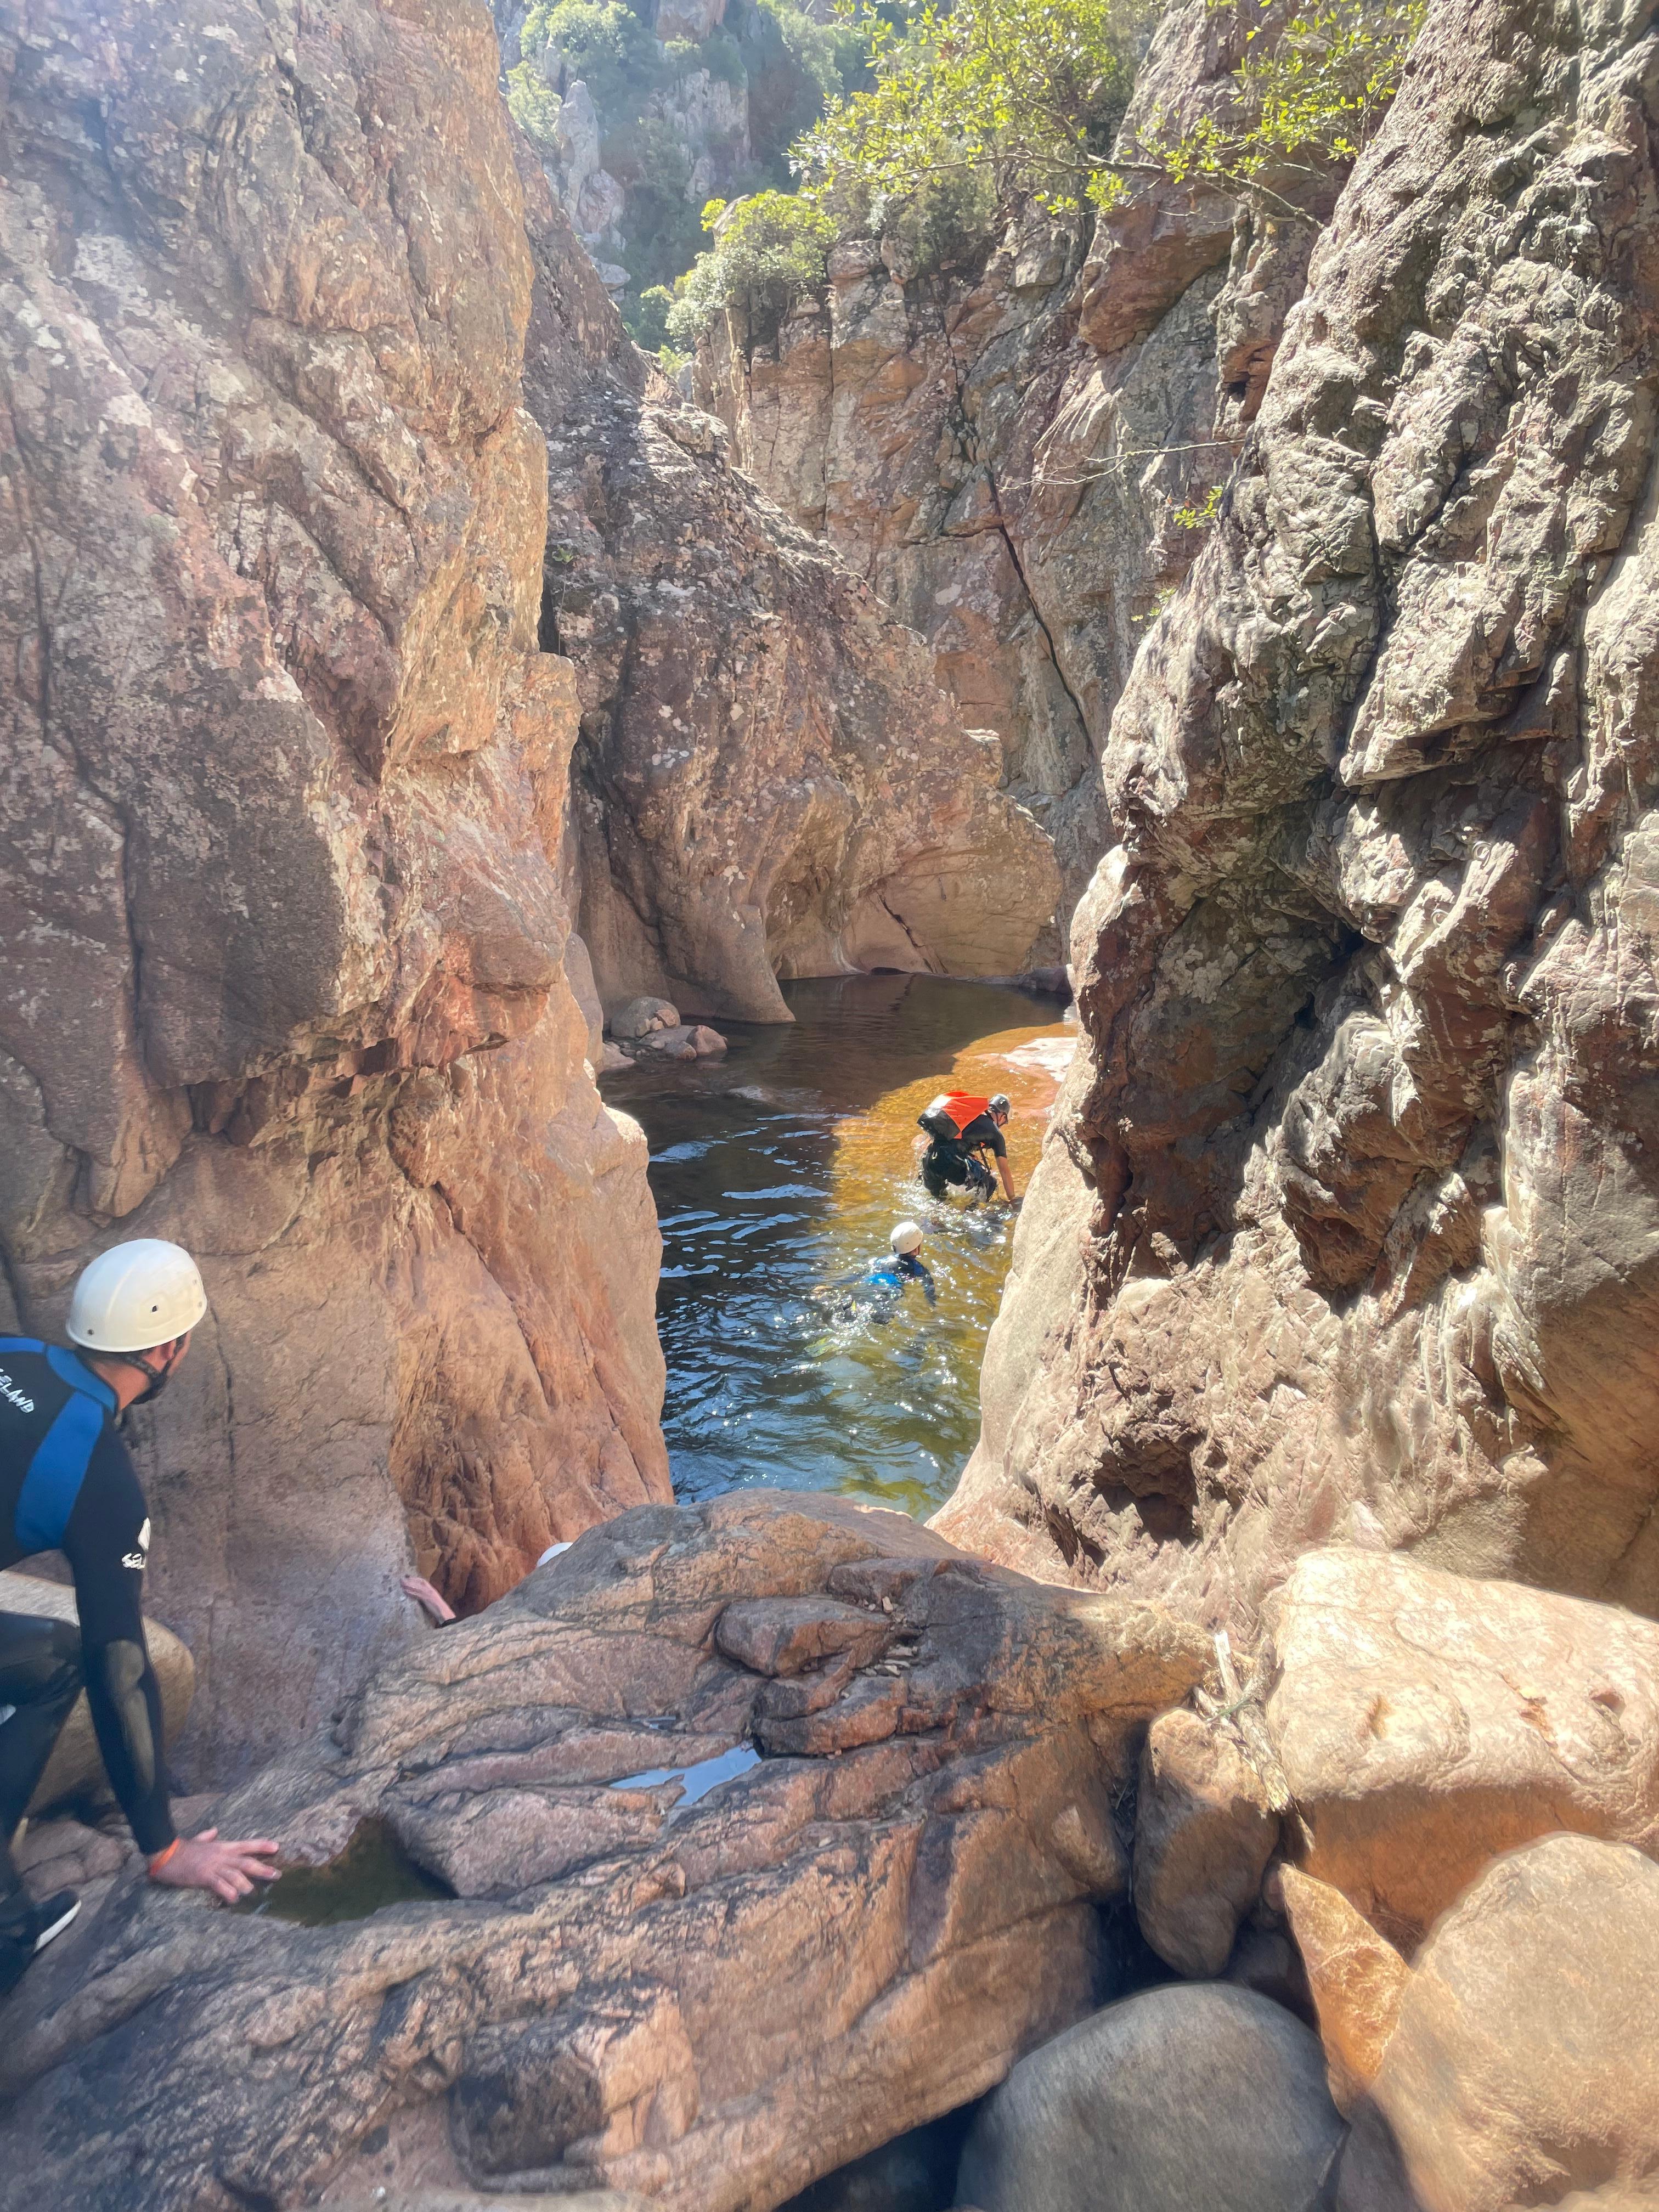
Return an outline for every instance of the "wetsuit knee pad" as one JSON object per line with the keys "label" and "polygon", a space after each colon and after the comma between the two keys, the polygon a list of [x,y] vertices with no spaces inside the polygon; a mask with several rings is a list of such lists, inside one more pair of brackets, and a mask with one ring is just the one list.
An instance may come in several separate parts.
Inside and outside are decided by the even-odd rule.
{"label": "wetsuit knee pad", "polygon": [[44,1617],[9,1616],[0,1621],[0,1699],[13,1705],[79,1689],[84,1678],[81,1634],[76,1624]]}

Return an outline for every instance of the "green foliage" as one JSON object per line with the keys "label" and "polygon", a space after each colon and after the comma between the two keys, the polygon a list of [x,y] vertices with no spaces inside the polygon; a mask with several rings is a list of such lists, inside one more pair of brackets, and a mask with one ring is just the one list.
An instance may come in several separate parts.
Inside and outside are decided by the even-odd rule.
{"label": "green foliage", "polygon": [[747,68],[736,41],[723,29],[716,29],[701,47],[693,47],[696,66],[707,69],[713,78],[733,86],[742,86],[747,82]]}
{"label": "green foliage", "polygon": [[754,0],[742,21],[742,46],[749,76],[750,143],[757,170],[763,181],[784,190],[792,181],[791,155],[796,140],[818,121],[829,106],[843,100],[866,82],[868,54],[864,36],[851,22],[819,24],[791,0]]}
{"label": "green foliage", "polygon": [[947,175],[975,173],[1000,191],[1028,194],[1057,212],[1079,210],[1109,155],[1112,137],[1125,109],[1150,0],[924,0],[896,24],[866,0],[845,0],[870,52],[874,81],[867,88],[833,105],[822,124],[805,134],[796,152],[814,185],[830,195],[864,193],[878,206],[901,202]]}
{"label": "green foliage", "polygon": [[600,145],[604,166],[623,185],[627,196],[627,242],[622,257],[635,288],[648,289],[670,283],[689,265],[701,241],[700,224],[687,198],[691,171],[688,153],[669,123],[653,117],[635,121],[610,134]]}
{"label": "green foliage", "polygon": [[635,300],[625,298],[622,310],[623,319],[630,336],[645,351],[659,353],[667,340],[667,316],[673,305],[673,293],[665,286],[659,284],[645,288]]}
{"label": "green foliage", "polygon": [[829,250],[836,237],[837,223],[805,197],[766,191],[740,203],[726,216],[714,249],[699,256],[694,267],[677,287],[674,305],[666,318],[667,337],[676,348],[691,348],[723,307],[743,303],[753,313],[781,314],[795,295],[824,283]]}
{"label": "green foliage", "polygon": [[[1405,59],[1425,14],[1426,0],[1312,0],[1274,37],[1264,21],[1249,29],[1244,58],[1236,71],[1241,112],[1251,120],[1232,130],[1207,117],[1183,132],[1170,127],[1160,112],[1141,135],[1141,150],[1178,179],[1204,178],[1288,213],[1298,211],[1285,192],[1298,179],[1352,165],[1370,141],[1399,88]],[[1264,16],[1272,0],[1258,0]]]}
{"label": "green foliage", "polygon": [[535,65],[522,62],[507,72],[507,106],[514,119],[537,145],[550,149],[556,138],[562,102]]}
{"label": "green foliage", "polygon": [[1193,531],[1206,528],[1218,518],[1225,486],[1218,483],[1211,488],[1200,504],[1188,503],[1176,507],[1172,511],[1173,520],[1183,529]]}
{"label": "green foliage", "polygon": [[638,15],[619,0],[537,0],[521,33],[521,51],[537,55],[550,43],[556,46],[564,59],[567,81],[583,79],[602,118],[630,117],[641,112],[646,94],[670,75],[655,38]]}

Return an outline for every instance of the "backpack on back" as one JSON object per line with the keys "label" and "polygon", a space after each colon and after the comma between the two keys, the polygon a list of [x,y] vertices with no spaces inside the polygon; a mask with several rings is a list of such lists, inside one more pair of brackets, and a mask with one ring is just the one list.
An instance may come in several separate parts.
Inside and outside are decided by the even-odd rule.
{"label": "backpack on back", "polygon": [[918,1118],[918,1125],[932,1138],[946,1143],[959,1139],[963,1131],[976,1117],[988,1110],[988,1098],[964,1093],[938,1094]]}

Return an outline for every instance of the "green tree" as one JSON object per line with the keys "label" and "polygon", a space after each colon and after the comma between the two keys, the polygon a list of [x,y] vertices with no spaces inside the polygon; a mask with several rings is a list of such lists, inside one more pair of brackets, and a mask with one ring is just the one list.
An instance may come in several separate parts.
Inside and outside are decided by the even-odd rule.
{"label": "green tree", "polygon": [[1079,209],[1109,165],[1112,137],[1123,114],[1148,15],[1147,0],[926,0],[900,25],[864,0],[854,19],[870,50],[873,83],[836,104],[799,142],[796,155],[812,186],[826,196],[863,194],[879,204],[905,198],[953,173],[973,173],[993,179],[998,191],[1031,196],[1057,212]]}
{"label": "green tree", "polygon": [[536,65],[521,62],[507,72],[507,103],[510,113],[532,141],[544,147],[553,147],[562,104]]}
{"label": "green tree", "polygon": [[631,117],[641,112],[647,94],[671,76],[660,47],[641,19],[619,0],[537,0],[524,26],[520,43],[524,54],[539,56],[550,44],[557,47],[564,65],[564,82],[584,81],[601,117]]}
{"label": "green tree", "polygon": [[828,254],[837,234],[837,223],[808,197],[765,190],[726,210],[723,203],[712,203],[705,213],[705,225],[720,224],[714,249],[699,256],[694,268],[678,282],[674,306],[666,317],[667,337],[675,347],[690,349],[725,306],[742,302],[754,313],[781,317],[794,297],[825,282]]}
{"label": "green tree", "polygon": [[[1276,32],[1263,20],[1247,30],[1244,56],[1236,70],[1237,119],[1225,123],[1206,117],[1185,130],[1176,128],[1159,110],[1140,134],[1134,153],[1178,178],[1205,179],[1285,214],[1311,219],[1296,197],[1297,187],[1351,167],[1371,140],[1399,89],[1406,58],[1425,14],[1426,0],[1312,0]],[[1260,14],[1265,19],[1271,0],[1259,0]]]}

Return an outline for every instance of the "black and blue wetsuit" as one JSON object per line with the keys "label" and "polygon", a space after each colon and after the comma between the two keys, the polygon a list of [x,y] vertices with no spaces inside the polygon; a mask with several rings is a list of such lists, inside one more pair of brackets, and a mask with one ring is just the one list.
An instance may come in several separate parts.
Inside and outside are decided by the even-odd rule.
{"label": "black and blue wetsuit", "polygon": [[930,1310],[937,1306],[937,1292],[934,1279],[926,1264],[913,1254],[891,1255],[837,1280],[830,1289],[842,1295],[835,1300],[837,1310],[846,1316],[860,1310],[870,1313],[873,1318],[884,1320],[892,1314],[909,1281],[921,1283]]}
{"label": "black and blue wetsuit", "polygon": [[948,1187],[967,1187],[981,1196],[994,1194],[997,1183],[983,1163],[982,1152],[988,1148],[999,1161],[1007,1158],[1007,1146],[1001,1128],[988,1110],[973,1118],[954,1139],[933,1137],[921,1162],[921,1180],[931,1196],[943,1197]]}
{"label": "black and blue wetsuit", "polygon": [[140,1600],[150,1529],[142,1487],[114,1425],[118,1407],[114,1392],[70,1350],[21,1337],[0,1337],[0,1568],[47,1550],[62,1551],[72,1570],[81,1626],[27,1613],[0,1612],[0,1710],[10,1709],[0,1721],[0,1937],[22,1893],[9,1848],[74,1699],[84,1685],[106,1774],[139,1848],[151,1857],[174,1840],[162,1754],[161,1701],[144,1640]]}

